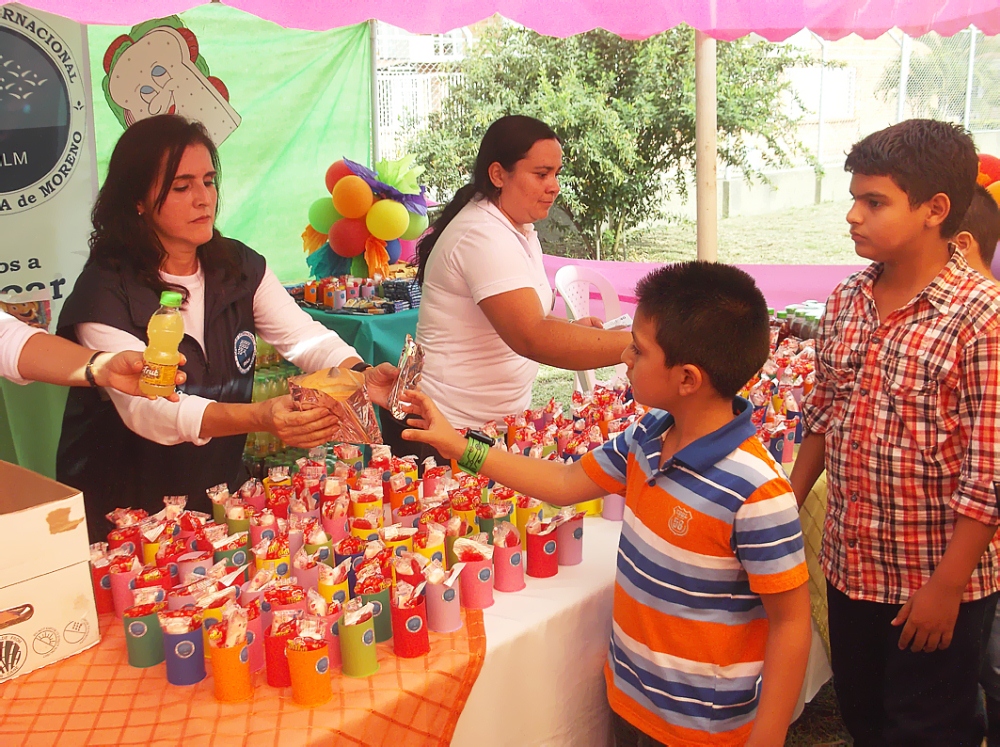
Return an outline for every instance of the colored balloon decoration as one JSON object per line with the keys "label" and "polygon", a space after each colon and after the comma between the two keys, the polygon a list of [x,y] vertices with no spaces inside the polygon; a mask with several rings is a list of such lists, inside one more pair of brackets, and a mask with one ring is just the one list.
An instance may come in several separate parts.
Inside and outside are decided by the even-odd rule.
{"label": "colored balloon decoration", "polygon": [[426,190],[418,181],[424,169],[414,165],[414,156],[405,156],[394,161],[380,160],[373,169],[344,158],[330,165],[324,176],[325,186],[332,196],[316,199],[308,209],[309,224],[302,233],[303,246],[312,275],[317,278],[330,276],[331,268],[346,269],[344,262],[350,261],[350,273],[356,277],[385,276],[390,272],[389,265],[399,263],[403,248],[402,239],[407,239],[407,248],[428,229]]}
{"label": "colored balloon decoration", "polygon": [[401,238],[405,240],[415,240],[421,237],[427,229],[429,224],[428,218],[426,214],[422,215],[415,213],[408,213],[409,222],[406,231],[402,234]]}
{"label": "colored balloon decoration", "polygon": [[402,204],[393,200],[385,199],[374,203],[366,215],[366,224],[371,234],[385,241],[397,239],[406,231],[409,225],[409,214]]}
{"label": "colored balloon decoration", "polygon": [[372,206],[374,196],[371,189],[363,179],[357,176],[352,175],[341,178],[334,187],[332,194],[333,205],[340,214],[346,218],[351,219],[363,218]]}
{"label": "colored balloon decoration", "polygon": [[331,226],[329,234],[329,243],[332,250],[341,257],[354,257],[361,254],[365,251],[365,246],[370,234],[363,219],[342,218]]}
{"label": "colored balloon decoration", "polygon": [[334,223],[342,218],[334,206],[331,197],[322,197],[313,202],[309,209],[308,216],[310,225],[319,233],[327,234]]}
{"label": "colored balloon decoration", "polygon": [[401,254],[402,248],[400,240],[396,239],[397,240],[391,240],[386,243],[386,250],[389,258],[388,261],[390,265],[395,264],[399,261]]}
{"label": "colored balloon decoration", "polygon": [[331,165],[327,171],[325,177],[325,183],[328,192],[332,193],[335,185],[341,178],[354,174],[344,160],[339,160]]}

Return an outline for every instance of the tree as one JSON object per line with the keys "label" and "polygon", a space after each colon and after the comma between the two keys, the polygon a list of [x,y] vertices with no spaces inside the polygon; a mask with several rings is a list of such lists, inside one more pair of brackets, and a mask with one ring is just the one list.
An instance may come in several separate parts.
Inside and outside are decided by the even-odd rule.
{"label": "tree", "polygon": [[[967,30],[950,37],[944,37],[931,33],[915,39],[914,52],[910,59],[906,90],[906,99],[914,115],[961,123],[964,117],[969,65],[970,35]],[[1000,120],[1000,40],[978,33],[976,41],[975,60],[973,76],[971,125],[978,129],[994,129]],[[902,60],[895,58],[885,69],[876,90],[885,102],[898,96]]]}
{"label": "tree", "polygon": [[[564,150],[561,203],[582,236],[592,257],[619,256],[626,231],[660,215],[665,192],[685,193],[695,157],[694,38],[691,28],[680,27],[643,41],[629,41],[600,30],[561,40],[507,24],[489,29],[462,65],[463,79],[452,88],[439,111],[431,116],[427,127],[415,133],[409,147],[427,167],[426,182],[443,194],[450,194],[468,180],[482,134],[491,122],[505,114],[522,113],[544,120],[560,135]],[[719,152],[722,162],[742,170],[749,177],[762,176],[755,165],[788,165],[790,153],[799,152],[794,119],[786,113],[791,86],[782,74],[787,67],[804,63],[804,56],[783,47],[743,39],[718,45],[718,110]]]}

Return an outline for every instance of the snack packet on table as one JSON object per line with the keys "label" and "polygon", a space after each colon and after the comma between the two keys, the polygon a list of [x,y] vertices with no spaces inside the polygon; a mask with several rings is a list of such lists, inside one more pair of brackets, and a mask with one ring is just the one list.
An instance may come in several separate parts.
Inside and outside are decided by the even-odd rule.
{"label": "snack packet on table", "polygon": [[520,536],[515,526],[509,522],[505,522],[498,523],[493,529],[493,545],[496,547],[517,547],[520,543]]}
{"label": "snack packet on table", "polygon": [[298,409],[325,408],[339,417],[340,425],[333,440],[357,444],[381,444],[382,438],[373,407],[368,396],[364,374],[335,367],[330,369],[288,379],[290,393]]}
{"label": "snack packet on table", "polygon": [[493,547],[488,544],[486,533],[480,533],[466,537],[461,537],[455,541],[454,548],[455,555],[459,561],[463,563],[474,562],[484,560],[491,560],[493,555]]}
{"label": "snack packet on table", "polygon": [[188,608],[177,610],[163,610],[157,613],[163,634],[182,635],[193,631],[202,625],[202,613],[195,608]]}

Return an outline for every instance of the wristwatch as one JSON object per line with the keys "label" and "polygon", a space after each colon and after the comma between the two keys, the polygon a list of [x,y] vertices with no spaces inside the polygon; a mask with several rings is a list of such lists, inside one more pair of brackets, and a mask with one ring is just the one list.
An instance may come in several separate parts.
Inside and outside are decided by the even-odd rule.
{"label": "wristwatch", "polygon": [[357,372],[363,372],[374,366],[363,361],[358,363],[351,367],[351,370]]}

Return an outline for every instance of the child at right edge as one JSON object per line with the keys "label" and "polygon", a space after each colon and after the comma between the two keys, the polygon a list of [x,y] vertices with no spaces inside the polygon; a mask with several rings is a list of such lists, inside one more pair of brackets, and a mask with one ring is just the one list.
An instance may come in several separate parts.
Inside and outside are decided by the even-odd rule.
{"label": "child at right edge", "polygon": [[614,493],[625,493],[626,502],[614,591],[612,635],[605,673],[617,747],[781,746],[801,689],[811,641],[811,614],[801,528],[789,483],[756,437],[749,402],[735,395],[766,361],[770,349],[767,304],[749,276],[732,266],[692,261],[657,269],[639,282],[632,344],[623,354],[636,401],[653,409],[619,436],[571,465],[510,454],[458,435],[425,394],[406,392],[416,428],[404,431],[403,438],[427,443],[468,471],[480,473],[514,489],[558,505],[568,505]]}
{"label": "child at right edge", "polygon": [[806,431],[790,481],[801,502],[825,466],[828,492],[821,561],[827,582],[832,669],[841,713],[856,747],[978,747],[981,737],[975,718],[981,651],[996,603],[1000,570],[996,532],[1000,517],[1000,299],[997,286],[971,269],[954,241],[974,196],[978,163],[973,141],[960,125],[921,119],[902,122],[856,142],[847,157],[853,203],[847,215],[856,252],[873,263],[840,284],[830,296],[817,339],[816,385],[801,407]]}

